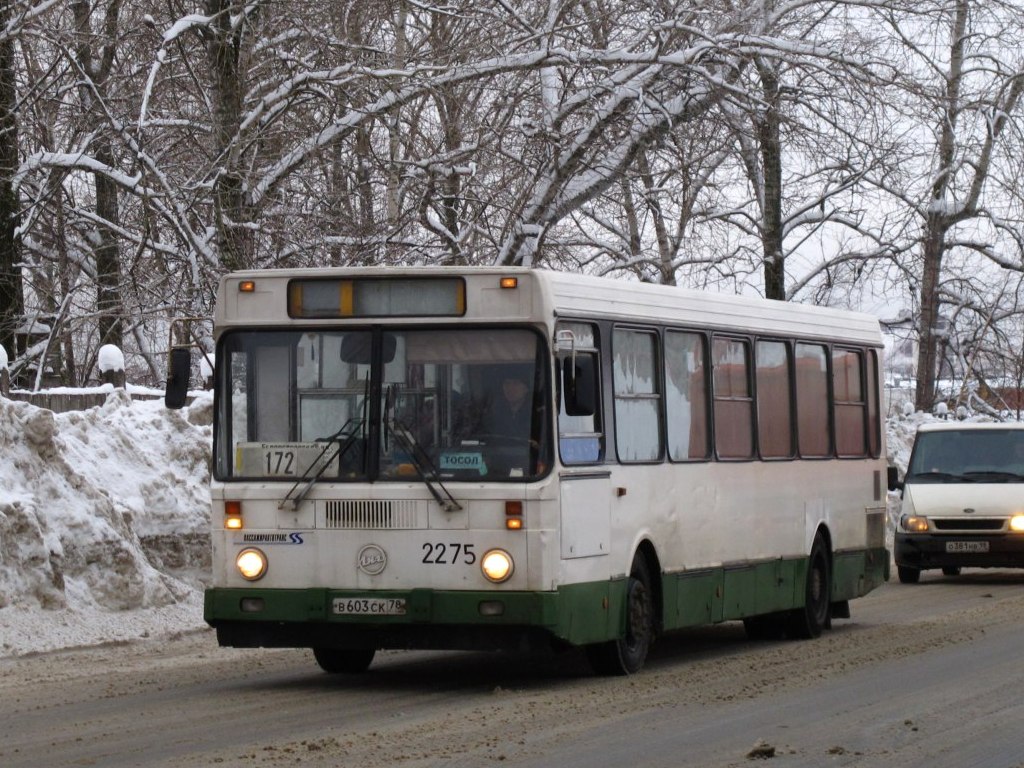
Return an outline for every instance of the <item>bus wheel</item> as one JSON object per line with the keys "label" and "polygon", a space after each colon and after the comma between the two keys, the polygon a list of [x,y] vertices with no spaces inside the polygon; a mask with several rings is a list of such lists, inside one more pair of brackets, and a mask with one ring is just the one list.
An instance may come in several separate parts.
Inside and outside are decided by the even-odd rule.
{"label": "bus wheel", "polygon": [[805,606],[790,613],[788,632],[789,636],[796,639],[808,639],[818,637],[829,621],[831,579],[827,547],[821,534],[815,537],[809,558],[805,591]]}
{"label": "bus wheel", "polygon": [[588,659],[596,673],[606,675],[627,675],[636,673],[642,668],[654,638],[654,605],[649,568],[643,556],[638,553],[634,559],[627,586],[626,605],[626,630],[624,638],[587,646]]}
{"label": "bus wheel", "polygon": [[371,664],[375,654],[375,649],[351,649],[313,648],[313,653],[316,661],[323,671],[334,674],[338,673],[357,674],[365,672]]}
{"label": "bus wheel", "polygon": [[897,565],[897,567],[899,582],[906,584],[914,584],[919,582],[921,570],[914,568]]}

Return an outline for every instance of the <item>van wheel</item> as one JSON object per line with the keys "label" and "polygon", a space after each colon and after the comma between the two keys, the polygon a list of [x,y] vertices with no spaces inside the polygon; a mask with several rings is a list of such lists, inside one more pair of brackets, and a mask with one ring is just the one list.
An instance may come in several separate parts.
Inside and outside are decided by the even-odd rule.
{"label": "van wheel", "polygon": [[365,672],[369,667],[375,655],[375,649],[351,649],[313,648],[313,653],[316,661],[323,671],[332,674],[359,674]]}
{"label": "van wheel", "polygon": [[792,611],[789,616],[787,632],[790,637],[796,639],[809,639],[818,637],[829,622],[831,583],[830,566],[827,547],[822,536],[818,534],[814,539],[808,563],[807,578],[805,588],[805,604],[803,608]]}
{"label": "van wheel", "polygon": [[590,663],[595,672],[604,675],[627,675],[636,673],[642,668],[654,638],[654,604],[650,572],[644,557],[638,553],[634,559],[627,585],[626,604],[626,625],[624,637],[614,640],[587,646],[586,651]]}
{"label": "van wheel", "polygon": [[906,584],[913,584],[918,583],[920,576],[920,571],[919,569],[898,565],[897,567],[899,582]]}

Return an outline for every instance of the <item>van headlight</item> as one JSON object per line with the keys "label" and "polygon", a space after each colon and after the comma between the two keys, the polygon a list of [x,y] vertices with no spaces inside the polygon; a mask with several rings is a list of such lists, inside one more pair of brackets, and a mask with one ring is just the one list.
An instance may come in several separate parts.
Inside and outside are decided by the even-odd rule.
{"label": "van headlight", "polygon": [[929,523],[927,517],[916,515],[904,515],[901,519],[901,526],[905,531],[913,533],[923,533],[929,531]]}
{"label": "van headlight", "polygon": [[263,577],[266,573],[268,564],[266,556],[261,550],[254,548],[249,548],[241,551],[236,558],[236,567],[243,578],[250,581],[255,581]]}
{"label": "van headlight", "polygon": [[1019,514],[1014,516],[1010,519],[1009,526],[1009,530],[1016,532],[1024,532],[1024,514]]}

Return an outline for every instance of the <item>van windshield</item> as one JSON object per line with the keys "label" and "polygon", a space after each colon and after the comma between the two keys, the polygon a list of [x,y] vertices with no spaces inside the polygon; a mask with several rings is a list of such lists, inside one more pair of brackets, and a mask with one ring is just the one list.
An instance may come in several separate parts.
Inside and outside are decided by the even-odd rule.
{"label": "van windshield", "polygon": [[960,483],[967,482],[1024,482],[1024,430],[1008,429],[964,429],[917,433],[906,477],[906,482]]}

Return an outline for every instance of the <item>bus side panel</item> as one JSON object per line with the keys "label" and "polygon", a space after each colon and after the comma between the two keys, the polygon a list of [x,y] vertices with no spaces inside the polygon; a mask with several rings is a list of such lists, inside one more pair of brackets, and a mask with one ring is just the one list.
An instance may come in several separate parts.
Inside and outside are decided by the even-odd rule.
{"label": "bus side panel", "polygon": [[601,582],[591,582],[562,585],[558,590],[559,611],[558,624],[554,632],[556,636],[576,645],[581,645],[600,642],[621,637],[625,628],[626,578],[619,578]]}
{"label": "bus side panel", "polygon": [[[721,569],[710,569],[693,572],[666,574],[664,578],[663,593],[665,597],[664,625],[666,629],[697,626],[721,621],[723,612],[722,596],[723,592],[723,573]],[[675,598],[670,602],[670,595]]]}
{"label": "bus side panel", "polygon": [[865,595],[888,580],[889,551],[883,547],[860,550],[836,552],[833,556],[832,602],[852,599]]}

